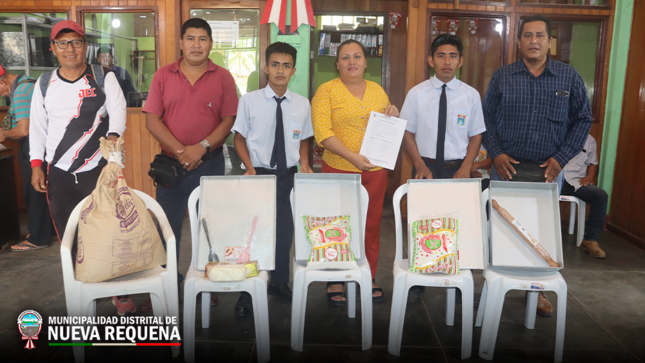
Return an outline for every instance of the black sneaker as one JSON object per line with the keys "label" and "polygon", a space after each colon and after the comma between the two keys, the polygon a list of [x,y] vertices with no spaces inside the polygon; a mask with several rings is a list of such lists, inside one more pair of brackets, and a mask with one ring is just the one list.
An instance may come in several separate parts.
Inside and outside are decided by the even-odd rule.
{"label": "black sneaker", "polygon": [[285,301],[290,302],[292,301],[293,292],[292,291],[288,285],[289,284],[276,285],[278,284],[269,284],[268,289],[269,293],[273,294],[278,296]]}

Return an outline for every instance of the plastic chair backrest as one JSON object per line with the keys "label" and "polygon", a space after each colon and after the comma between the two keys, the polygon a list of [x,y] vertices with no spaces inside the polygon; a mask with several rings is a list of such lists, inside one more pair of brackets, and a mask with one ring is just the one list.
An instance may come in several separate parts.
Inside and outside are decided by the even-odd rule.
{"label": "plastic chair backrest", "polygon": [[188,208],[190,224],[191,236],[191,249],[192,253],[191,258],[191,262],[190,266],[195,269],[197,269],[197,257],[199,246],[199,227],[200,225],[198,219],[198,206],[199,200],[201,193],[201,186],[199,186],[193,190],[189,197],[188,204]]}
{"label": "plastic chair backrest", "polygon": [[482,210],[485,210],[484,218],[486,218],[484,221],[485,226],[484,231],[485,260],[486,268],[490,268],[490,214],[492,210],[492,206],[488,203],[490,199],[490,188],[486,188],[482,193],[481,201],[482,203]]}
{"label": "plastic chair backrest", "polygon": [[290,197],[294,221],[295,249],[295,260],[308,260],[311,250],[311,246],[307,239],[304,229],[303,215],[323,216],[344,215],[351,215],[350,224],[352,231],[351,249],[357,260],[365,259],[364,248],[364,240],[369,198],[367,191],[360,183],[360,176],[353,174],[296,174],[294,186]]}
{"label": "plastic chair backrest", "polygon": [[[63,268],[63,276],[65,284],[82,283],[74,279],[74,267],[71,252],[76,233],[80,213],[83,205],[91,195],[79,202],[72,212],[68,220],[65,233],[61,242],[61,261]],[[166,243],[167,260],[166,263],[166,271],[177,270],[177,261],[175,243],[175,238],[166,216],[161,207],[152,197],[141,191],[132,189],[143,201],[148,209],[157,219]]]}
{"label": "plastic chair backrest", "polygon": [[395,257],[395,261],[399,261],[403,259],[402,255],[403,251],[402,226],[401,205],[401,201],[404,195],[408,193],[409,188],[407,183],[400,186],[395,192],[393,196],[393,206],[395,222],[395,238],[396,244]]}
{"label": "plastic chair backrest", "polygon": [[[456,214],[458,221],[458,235],[459,265],[461,269],[483,269],[485,265],[484,230],[484,212],[481,208],[481,181],[477,179],[436,179],[426,180],[410,179],[407,184],[409,185],[407,206],[408,230],[414,221],[422,220],[435,217],[442,217]],[[415,243],[414,238],[409,231],[407,240],[409,253],[411,256]]]}
{"label": "plastic chair backrest", "polygon": [[212,246],[221,262],[225,262],[226,248],[230,246],[243,246],[246,241],[255,216],[258,216],[254,230],[251,246],[251,260],[258,261],[258,270],[275,270],[276,209],[276,175],[262,175],[248,176],[236,175],[234,176],[202,176],[199,189],[200,193],[196,198],[197,206],[194,211],[198,214],[191,219],[191,229],[197,250],[195,254],[195,269],[204,270],[209,261],[209,245],[203,229],[199,222],[202,216],[206,218]]}

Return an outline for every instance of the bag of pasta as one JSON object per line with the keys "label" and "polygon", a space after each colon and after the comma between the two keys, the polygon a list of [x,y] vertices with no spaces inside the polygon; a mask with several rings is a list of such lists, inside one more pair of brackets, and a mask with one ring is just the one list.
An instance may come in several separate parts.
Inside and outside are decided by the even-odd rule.
{"label": "bag of pasta", "polygon": [[317,269],[350,269],[358,267],[355,257],[350,247],[351,238],[350,217],[346,216],[314,217],[305,215],[303,218],[306,235],[309,242],[311,243],[312,249],[308,262],[307,267]]}
{"label": "bag of pasta", "polygon": [[418,220],[413,222],[411,228],[411,234],[413,241],[413,253],[410,266],[410,271],[420,273],[432,273],[459,274],[458,229],[458,219],[456,213],[451,213],[444,216],[433,216],[429,218]]}

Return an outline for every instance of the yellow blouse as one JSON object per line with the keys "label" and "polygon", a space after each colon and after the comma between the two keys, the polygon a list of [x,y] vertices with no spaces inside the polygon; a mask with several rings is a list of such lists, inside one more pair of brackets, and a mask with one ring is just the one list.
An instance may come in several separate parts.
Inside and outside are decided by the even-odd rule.
{"label": "yellow blouse", "polygon": [[[322,141],[332,136],[338,137],[345,146],[354,153],[359,153],[363,140],[371,111],[383,113],[390,100],[381,86],[374,82],[366,80],[367,85],[362,101],[350,93],[341,80],[338,78],[320,85],[312,101],[312,119],[315,140],[322,146]],[[326,149],[323,155],[323,160],[330,166],[336,169],[355,172],[362,172],[348,161],[340,156],[332,153]],[[380,170],[380,167],[371,170]]]}

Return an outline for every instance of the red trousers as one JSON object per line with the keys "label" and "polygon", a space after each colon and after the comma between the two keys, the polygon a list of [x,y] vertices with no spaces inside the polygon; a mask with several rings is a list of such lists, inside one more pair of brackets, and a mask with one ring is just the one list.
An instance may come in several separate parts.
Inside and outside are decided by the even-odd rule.
{"label": "red trousers", "polygon": [[336,169],[323,162],[322,171],[324,173],[361,174],[361,182],[367,191],[369,196],[369,200],[366,225],[365,242],[365,254],[371,269],[372,278],[374,279],[377,269],[380,244],[380,228],[385,194],[387,187],[387,169],[382,169],[375,171],[364,171],[361,173]]}

